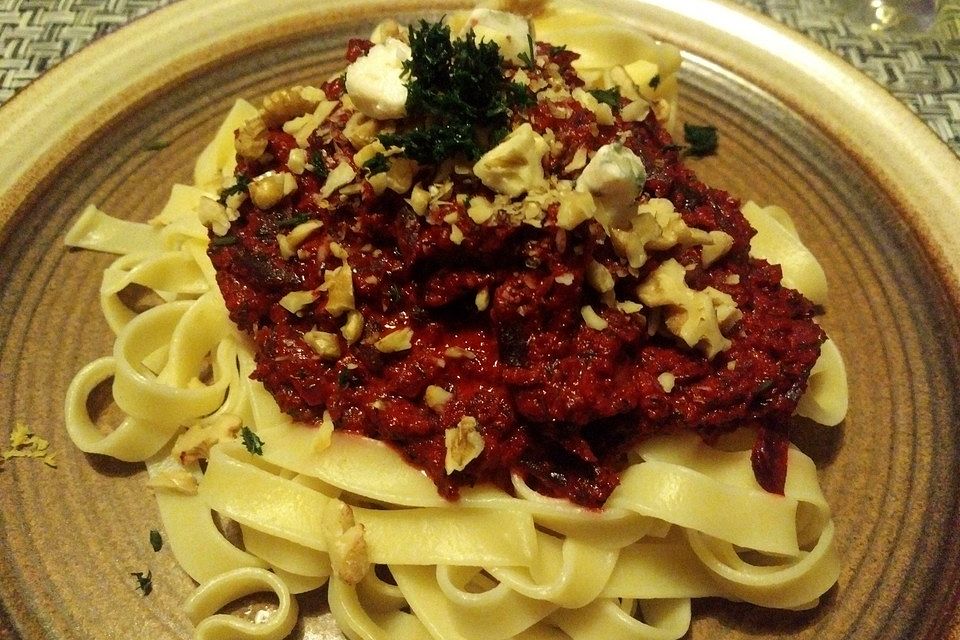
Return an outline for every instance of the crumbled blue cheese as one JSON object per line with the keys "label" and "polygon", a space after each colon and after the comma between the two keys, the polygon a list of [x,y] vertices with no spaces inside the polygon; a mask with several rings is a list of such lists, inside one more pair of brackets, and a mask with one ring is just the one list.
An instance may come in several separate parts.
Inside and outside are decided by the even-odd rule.
{"label": "crumbled blue cheese", "polygon": [[605,144],[597,150],[576,181],[575,191],[590,193],[598,205],[596,216],[606,228],[615,228],[620,226],[635,208],[637,199],[641,192],[646,179],[646,172],[642,159],[631,150],[619,143]]}
{"label": "crumbled blue cheese", "polygon": [[485,153],[474,165],[473,171],[483,184],[496,192],[512,197],[517,197],[529,191],[545,188],[547,184],[541,162],[543,157],[549,151],[549,145],[540,134],[536,133],[529,123],[525,123],[512,132],[499,144]]}
{"label": "crumbled blue cheese", "polygon": [[357,109],[365,115],[376,120],[384,120],[402,118],[406,113],[407,88],[403,79],[403,63],[411,58],[411,49],[407,44],[396,38],[387,38],[383,43],[374,45],[367,54],[347,67],[345,84],[347,92]]}
{"label": "crumbled blue cheese", "polygon": [[478,41],[484,41],[495,42],[499,47],[501,56],[507,61],[519,65],[524,63],[520,56],[532,56],[530,49],[533,35],[530,22],[522,16],[512,13],[482,7],[474,9],[469,15],[459,37],[463,36],[472,29]]}

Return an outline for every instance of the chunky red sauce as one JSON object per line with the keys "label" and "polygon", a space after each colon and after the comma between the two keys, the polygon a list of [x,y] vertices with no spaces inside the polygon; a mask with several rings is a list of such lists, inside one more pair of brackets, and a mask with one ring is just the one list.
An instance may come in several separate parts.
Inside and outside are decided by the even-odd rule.
{"label": "chunky red sauce", "polygon": [[[569,118],[554,117],[544,103],[512,115],[514,126],[528,120],[537,132],[551,131],[566,151],[557,157],[544,156],[545,171],[558,174],[580,147],[595,149],[619,137],[643,160],[648,173],[642,197],[669,198],[688,226],[727,232],[735,241],[729,253],[708,268],[701,266],[699,246],[655,252],[637,274],[630,275],[597,222],[587,221],[569,232],[555,226],[555,204],[543,226],[474,225],[454,195],[493,194],[471,175],[452,174],[454,189],[448,203],[424,216],[416,215],[404,198],[388,190],[378,196],[365,180],[359,193],[333,196],[322,206],[313,198],[324,182],[308,171],[297,177],[298,191],[266,211],[246,201],[229,232],[230,242],[213,242],[209,251],[232,319],[255,339],[257,367],[253,375],[273,394],[282,409],[299,421],[317,423],[328,410],[336,428],[387,442],[433,479],[442,495],[455,499],[461,486],[490,482],[509,490],[511,473],[519,473],[535,490],[592,507],[600,507],[616,485],[630,448],[647,435],[693,429],[707,439],[744,425],[757,425],[760,435],[752,457],[759,482],[770,491],[782,491],[786,463],[785,430],[825,336],[813,319],[815,307],[798,293],[780,286],[780,268],[747,256],[752,232],[734,197],[703,185],[681,161],[678,148],[651,113],[644,121],[597,125],[594,115],[571,98]],[[732,295],[743,316],[727,335],[733,346],[711,359],[648,324],[647,315],[607,308],[586,281],[585,268],[594,259],[617,275],[616,292],[628,294],[668,257],[690,266],[685,280],[694,290],[710,286]],[[339,335],[343,320],[324,311],[323,296],[296,315],[277,304],[286,293],[319,288],[322,271],[342,265],[328,247],[335,240],[348,253],[357,308],[364,318],[363,338],[351,345],[340,339],[341,358],[321,359],[302,339],[303,332],[315,329]],[[462,470],[446,474],[444,432],[465,416],[475,417],[484,442],[483,452]],[[331,169],[357,152],[341,131],[347,116],[335,114],[331,133],[310,137],[310,154]],[[238,171],[248,178],[284,168],[295,140],[278,129],[270,132],[267,162],[241,162]],[[291,259],[281,258],[276,237],[298,216],[324,222]],[[413,329],[412,349],[383,354],[372,345],[381,336],[403,326]],[[572,86],[581,83],[570,65],[574,54],[539,47]],[[439,412],[426,406],[423,396],[428,385],[436,385],[453,394]],[[609,325],[602,332],[586,326],[579,310],[590,304]],[[464,240],[456,245],[443,218],[454,212]],[[329,99],[338,99],[345,89],[339,79],[322,86]],[[674,388],[667,393],[657,378],[666,371],[676,376]],[[485,288],[490,304],[481,312],[474,299]],[[430,185],[435,169],[422,168],[417,178]],[[368,45],[355,41],[349,56],[363,55]],[[571,285],[555,281],[561,274],[574,274]],[[450,347],[460,348],[467,357],[450,357]]]}

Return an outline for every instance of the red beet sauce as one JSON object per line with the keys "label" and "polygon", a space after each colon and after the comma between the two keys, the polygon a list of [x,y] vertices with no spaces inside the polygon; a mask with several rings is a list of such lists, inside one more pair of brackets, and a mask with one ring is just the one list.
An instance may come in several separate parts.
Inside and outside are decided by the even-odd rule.
{"label": "red beet sauce", "polygon": [[[438,211],[419,217],[402,197],[388,190],[378,197],[366,181],[358,194],[330,198],[330,207],[318,206],[313,197],[324,182],[307,171],[298,177],[298,191],[264,212],[246,200],[229,232],[233,244],[214,243],[209,251],[232,320],[255,339],[257,367],[253,375],[273,394],[282,409],[299,421],[317,424],[328,410],[337,429],[385,441],[432,478],[442,495],[453,500],[460,487],[489,482],[509,489],[511,473],[519,473],[534,490],[599,508],[617,484],[629,450],[649,434],[694,430],[707,439],[747,424],[760,427],[753,458],[758,480],[769,491],[782,492],[786,461],[785,430],[826,335],[814,321],[815,307],[798,293],[780,286],[781,268],[747,256],[752,231],[732,196],[703,185],[681,161],[679,149],[651,113],[644,121],[597,125],[594,115],[571,98],[569,119],[556,118],[543,103],[513,116],[515,126],[528,120],[538,133],[550,129],[567,152],[544,160],[545,172],[558,174],[580,146],[595,150],[628,129],[624,144],[643,158],[648,174],[642,197],[669,198],[688,226],[727,232],[735,241],[731,251],[708,268],[701,266],[699,246],[654,252],[638,274],[630,275],[599,224],[590,220],[567,232],[555,225],[555,204],[543,226],[475,225],[454,197]],[[689,267],[685,281],[695,290],[710,286],[731,295],[744,316],[727,334],[733,346],[710,359],[662,331],[652,330],[644,313],[627,314],[605,306],[586,280],[585,269],[595,259],[617,276],[618,299],[626,299],[657,266],[670,257]],[[303,332],[316,329],[338,335],[344,321],[324,311],[323,297],[296,315],[277,304],[286,293],[319,288],[323,271],[342,264],[327,248],[334,240],[347,251],[358,311],[364,316],[364,336],[353,345],[340,338],[341,358],[321,359],[302,339]],[[444,432],[466,415],[476,418],[484,443],[483,452],[463,470],[446,474]],[[237,170],[249,178],[284,166],[295,141],[280,130],[270,133],[268,164],[241,163]],[[276,234],[289,232],[290,221],[307,217],[324,223],[290,260],[280,256]],[[341,133],[328,141],[312,136],[310,153],[331,169],[356,151]],[[382,354],[372,343],[392,329],[412,328],[412,349]],[[493,196],[474,176],[454,174],[454,194]],[[438,385],[453,395],[439,412],[423,402],[427,385]],[[590,304],[609,325],[602,332],[585,326],[579,309]],[[566,81],[578,84],[568,52],[552,51]],[[463,243],[453,244],[444,216],[456,211]],[[323,86],[329,99],[340,98],[343,83],[338,79]],[[657,377],[668,371],[676,377],[673,390],[666,392]],[[485,288],[490,304],[480,311],[474,299]],[[422,169],[419,178],[430,184],[431,169]],[[366,50],[354,42],[351,57]]]}

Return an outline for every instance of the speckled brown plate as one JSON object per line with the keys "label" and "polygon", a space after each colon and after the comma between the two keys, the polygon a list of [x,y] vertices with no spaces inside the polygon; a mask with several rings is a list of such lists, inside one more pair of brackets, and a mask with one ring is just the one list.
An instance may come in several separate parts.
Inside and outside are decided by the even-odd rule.
{"label": "speckled brown plate", "polygon": [[[960,161],[905,108],[855,70],[779,26],[727,3],[707,0],[612,0],[595,4],[689,51],[683,75],[684,120],[717,125],[722,136],[719,156],[694,162],[704,179],[744,197],[786,206],[826,268],[832,289],[826,324],[846,356],[852,385],[849,418],[836,429],[799,424],[796,440],[817,460],[836,519],[844,564],[839,583],[811,613],[783,613],[717,601],[696,602],[692,638],[960,638],[960,411],[956,395],[960,385]],[[153,554],[147,532],[160,525],[141,468],[83,455],[71,447],[61,423],[65,387],[81,365],[109,351],[112,342],[96,303],[100,274],[110,257],[63,249],[63,233],[82,206],[90,201],[117,215],[144,220],[164,201],[171,181],[189,181],[192,160],[236,96],[257,97],[278,86],[319,79],[341,66],[340,53],[348,36],[365,34],[380,17],[446,11],[455,4],[404,0],[343,2],[184,0],[123,28],[67,60],[0,110],[0,446],[17,420],[51,440],[60,460],[56,471],[29,460],[13,460],[0,467],[0,638],[58,639],[187,638],[192,633],[178,606],[192,586],[166,550]],[[319,604],[304,602],[308,615],[295,637],[337,638]],[[153,571],[154,591],[142,598],[130,573]]]}

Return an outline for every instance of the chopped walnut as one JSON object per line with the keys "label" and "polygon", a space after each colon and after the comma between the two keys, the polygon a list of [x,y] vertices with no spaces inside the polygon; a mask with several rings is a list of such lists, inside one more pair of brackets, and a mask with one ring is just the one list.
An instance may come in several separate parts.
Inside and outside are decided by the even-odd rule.
{"label": "chopped walnut", "polygon": [[232,414],[223,414],[199,421],[178,437],[172,450],[172,455],[184,465],[207,458],[211,447],[220,442],[233,440],[241,429],[242,421],[240,417]]}
{"label": "chopped walnut", "polygon": [[266,150],[268,142],[268,135],[267,126],[262,117],[258,116],[246,121],[238,131],[235,142],[235,147],[238,154],[242,157],[249,160],[257,160],[261,158]]}
{"label": "chopped walnut", "polygon": [[325,98],[324,94],[320,89],[313,87],[294,86],[289,88],[281,89],[273,92],[264,99],[261,117],[268,127],[278,127],[290,119],[312,113]]}
{"label": "chopped walnut", "polygon": [[368,557],[363,525],[355,522],[353,510],[350,506],[338,499],[332,499],[325,508],[323,516],[324,536],[333,571],[338,578],[351,585],[359,584],[369,570],[370,565]]}
{"label": "chopped walnut", "polygon": [[446,448],[445,465],[445,470],[448,475],[456,471],[462,471],[466,466],[480,455],[484,447],[484,441],[482,435],[477,429],[478,424],[476,419],[471,416],[464,416],[454,428],[445,429],[445,444]]}

